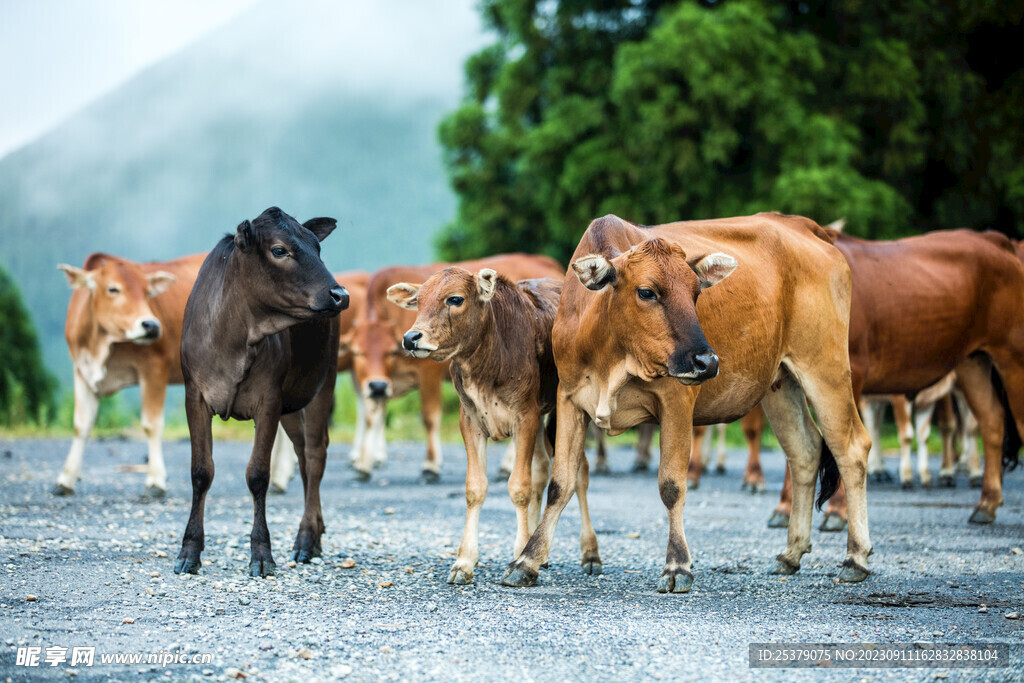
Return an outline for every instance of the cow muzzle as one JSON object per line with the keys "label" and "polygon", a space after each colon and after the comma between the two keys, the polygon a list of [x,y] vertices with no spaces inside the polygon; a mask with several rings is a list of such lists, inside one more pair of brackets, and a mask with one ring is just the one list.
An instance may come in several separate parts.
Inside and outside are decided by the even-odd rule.
{"label": "cow muzzle", "polygon": [[149,344],[155,342],[160,338],[162,330],[160,322],[154,318],[143,318],[138,320],[126,336],[131,341],[138,344]]}
{"label": "cow muzzle", "polygon": [[687,354],[680,366],[679,370],[671,375],[684,385],[698,385],[717,376],[719,369],[719,358],[711,349],[700,352]]}
{"label": "cow muzzle", "polygon": [[365,392],[366,397],[373,400],[384,400],[391,397],[392,391],[391,382],[385,379],[376,379],[367,382]]}
{"label": "cow muzzle", "polygon": [[416,358],[427,358],[431,352],[436,350],[437,346],[426,343],[423,339],[423,333],[415,330],[410,330],[403,335],[402,347],[411,355]]}

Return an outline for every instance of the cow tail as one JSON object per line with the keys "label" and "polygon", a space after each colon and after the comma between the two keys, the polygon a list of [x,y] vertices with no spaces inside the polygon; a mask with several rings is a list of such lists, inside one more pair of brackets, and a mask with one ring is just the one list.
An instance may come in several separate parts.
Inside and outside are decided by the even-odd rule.
{"label": "cow tail", "polygon": [[997,370],[993,366],[992,373],[992,380],[996,395],[1003,409],[1004,417],[1004,432],[1002,454],[1002,463],[1003,471],[1012,471],[1019,465],[1019,452],[1022,446],[1022,439],[1017,427],[1016,421],[1011,409],[1005,387]]}
{"label": "cow tail", "polygon": [[825,440],[822,438],[822,450],[819,465],[819,473],[820,489],[816,504],[817,509],[821,510],[825,502],[831,498],[838,488],[840,477],[838,467],[835,459]]}
{"label": "cow tail", "polygon": [[557,423],[557,409],[553,409],[548,415],[545,430],[545,438],[547,442],[546,446],[549,448],[549,452],[553,458],[555,446],[555,442]]}

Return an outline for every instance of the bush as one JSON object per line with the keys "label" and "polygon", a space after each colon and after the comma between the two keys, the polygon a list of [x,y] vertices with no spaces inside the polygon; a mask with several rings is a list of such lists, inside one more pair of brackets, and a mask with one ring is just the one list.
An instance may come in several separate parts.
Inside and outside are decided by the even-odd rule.
{"label": "bush", "polygon": [[38,337],[30,317],[23,304],[20,291],[4,269],[0,268],[0,426],[14,426],[30,422],[42,425],[48,424],[55,412],[54,394],[56,381],[43,364]]}

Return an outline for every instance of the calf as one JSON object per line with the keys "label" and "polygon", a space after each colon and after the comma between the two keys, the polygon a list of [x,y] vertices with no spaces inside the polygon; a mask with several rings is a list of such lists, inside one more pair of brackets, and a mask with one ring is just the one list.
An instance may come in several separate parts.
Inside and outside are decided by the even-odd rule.
{"label": "calf", "polygon": [[321,553],[320,540],[324,527],[318,494],[328,446],[328,424],[337,372],[338,314],[348,306],[348,293],[338,285],[320,259],[320,244],[336,227],[335,219],[315,218],[302,225],[274,206],[252,221],[241,222],[234,236],[225,236],[205,260],[186,306],[181,351],[192,453],[193,497],[191,511],[174,572],[198,573],[204,542],[203,515],[206,495],[214,474],[211,427],[212,416],[255,421],[255,440],[245,477],[254,501],[249,575],[266,576],[275,572],[265,512],[272,446],[280,422],[295,447],[305,492],[305,509],[293,548],[292,561],[307,562]]}
{"label": "calf", "polygon": [[[761,402],[794,471],[794,507],[786,550],[778,556],[774,573],[793,574],[810,548],[810,525],[816,475],[822,475],[822,502],[835,488],[839,474],[847,482],[850,516],[847,552],[839,580],[863,581],[871,548],[868,532],[865,475],[869,439],[858,415],[849,378],[848,329],[851,282],[848,265],[820,226],[805,218],[761,214],[747,217],[640,227],[611,215],[591,222],[574,255],[573,272],[567,275],[551,337],[559,376],[555,454],[547,505],[537,529],[502,581],[507,585],[532,586],[548,553],[559,516],[573,494],[589,420],[614,434],[645,421],[661,423],[659,493],[668,513],[668,549],[657,591],[687,592],[692,584],[691,560],[682,525],[693,426],[734,420]],[[590,529],[591,544],[583,548],[584,566],[600,564],[596,540]],[[821,432],[812,419],[807,406],[813,407]]]}
{"label": "calf", "polygon": [[85,445],[95,421],[101,396],[109,396],[128,386],[140,385],[142,404],[142,425],[148,441],[148,469],[145,485],[147,495],[161,497],[166,492],[166,471],[162,450],[163,416],[167,385],[181,383],[180,340],[183,315],[186,301],[205,254],[197,254],[166,262],[137,263],[108,254],[94,253],[88,257],[82,269],[61,263],[58,268],[64,272],[73,290],[67,313],[65,334],[74,369],[74,437],[63,468],[52,491],[54,495],[71,495],[80,476]]}
{"label": "calf", "polygon": [[[467,452],[466,500],[467,518],[459,553],[447,581],[462,584],[471,582],[478,557],[478,517],[487,492],[486,440],[514,437],[517,452],[508,483],[509,494],[516,509],[517,529],[513,558],[521,552],[539,520],[542,494],[547,482],[550,462],[541,425],[544,416],[553,410],[558,379],[551,348],[551,329],[563,283],[551,278],[512,282],[486,267],[475,275],[459,267],[449,267],[431,276],[421,285],[400,283],[388,288],[388,299],[406,309],[419,311],[413,325],[403,336],[403,347],[411,356],[451,362],[451,378],[460,398],[460,426]],[[585,477],[585,464],[579,473]]]}

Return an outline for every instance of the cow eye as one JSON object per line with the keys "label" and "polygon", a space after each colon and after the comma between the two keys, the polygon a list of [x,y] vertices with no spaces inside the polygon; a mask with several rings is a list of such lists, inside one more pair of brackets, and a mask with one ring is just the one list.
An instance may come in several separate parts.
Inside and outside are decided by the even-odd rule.
{"label": "cow eye", "polygon": [[272,255],[277,258],[283,258],[288,254],[287,250],[283,247],[279,246],[274,246],[271,250]]}
{"label": "cow eye", "polygon": [[449,306],[461,306],[464,302],[464,297],[460,296],[451,296],[446,299],[446,304]]}
{"label": "cow eye", "polygon": [[108,293],[112,295],[116,295],[120,293],[121,292],[120,288],[119,288],[115,286],[109,286],[107,289]]}
{"label": "cow eye", "polygon": [[644,300],[657,300],[657,293],[653,290],[649,288],[638,288],[637,293],[640,298]]}

